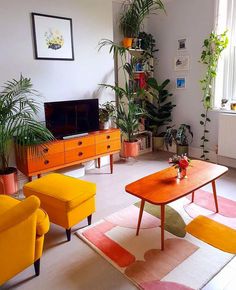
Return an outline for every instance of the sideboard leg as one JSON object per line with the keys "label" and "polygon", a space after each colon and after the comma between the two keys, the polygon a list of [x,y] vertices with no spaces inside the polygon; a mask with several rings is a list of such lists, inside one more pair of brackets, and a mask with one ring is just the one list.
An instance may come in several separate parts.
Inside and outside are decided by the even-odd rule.
{"label": "sideboard leg", "polygon": [[112,175],[113,173],[113,154],[111,154],[110,157],[110,171]]}

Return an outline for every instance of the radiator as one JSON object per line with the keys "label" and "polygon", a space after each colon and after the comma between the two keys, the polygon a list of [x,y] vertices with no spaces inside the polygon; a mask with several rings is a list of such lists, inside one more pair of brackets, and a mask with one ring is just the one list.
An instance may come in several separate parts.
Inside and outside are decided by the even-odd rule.
{"label": "radiator", "polygon": [[236,159],[236,114],[219,114],[219,121],[218,142],[218,155],[222,156]]}

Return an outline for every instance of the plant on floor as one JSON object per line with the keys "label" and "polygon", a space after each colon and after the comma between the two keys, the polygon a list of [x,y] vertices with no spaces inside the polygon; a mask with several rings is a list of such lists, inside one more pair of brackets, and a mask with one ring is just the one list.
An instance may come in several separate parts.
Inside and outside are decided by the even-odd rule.
{"label": "plant on floor", "polygon": [[227,47],[228,43],[227,32],[218,35],[217,33],[212,32],[208,38],[204,40],[203,49],[200,62],[207,66],[207,70],[204,78],[200,81],[202,86],[203,96],[202,102],[203,102],[204,111],[201,115],[201,119],[200,123],[203,127],[203,134],[201,138],[201,142],[202,142],[200,146],[202,151],[201,158],[205,160],[210,160],[207,156],[209,152],[208,148],[206,147],[209,140],[207,136],[209,133],[208,127],[208,123],[211,121],[209,117],[209,111],[212,107],[212,97],[213,93],[212,92],[213,82],[217,74],[217,69],[218,61],[223,50]]}
{"label": "plant on floor", "polygon": [[122,6],[122,10],[120,18],[120,28],[125,38],[131,38],[138,37],[138,35],[141,29],[144,20],[149,14],[153,14],[158,10],[165,10],[164,7],[163,3],[159,0],[125,0]]}
{"label": "plant on floor", "polygon": [[35,120],[39,108],[38,103],[35,99],[35,97],[39,98],[39,93],[32,88],[31,79],[20,76],[19,80],[14,79],[5,83],[3,89],[0,93],[0,174],[10,174],[14,169],[9,166],[9,161],[13,139],[15,139],[15,144],[16,148],[22,145],[30,148],[32,154],[36,155],[38,152],[36,145],[44,142],[53,140],[54,138],[50,131],[39,122]]}
{"label": "plant on floor", "polygon": [[172,146],[173,142],[176,144],[177,148],[177,155],[181,156],[183,154],[188,154],[188,147],[191,142],[192,142],[193,138],[193,133],[192,133],[190,125],[185,124],[181,124],[178,128],[179,129],[175,129],[174,126],[168,127],[164,137],[165,147],[166,145],[167,150],[169,150],[169,146]]}
{"label": "plant on floor", "polygon": [[147,111],[149,115],[147,118],[147,125],[148,129],[150,129],[155,137],[160,136],[158,135],[162,132],[159,132],[161,126],[166,125],[167,125],[172,121],[171,116],[172,111],[175,106],[170,100],[168,99],[174,95],[168,91],[166,87],[167,87],[171,80],[167,79],[165,81],[160,84],[158,84],[157,80],[154,78],[149,78],[147,81],[148,89],[146,94],[152,98],[154,102],[150,102],[147,98],[145,104],[145,108]]}

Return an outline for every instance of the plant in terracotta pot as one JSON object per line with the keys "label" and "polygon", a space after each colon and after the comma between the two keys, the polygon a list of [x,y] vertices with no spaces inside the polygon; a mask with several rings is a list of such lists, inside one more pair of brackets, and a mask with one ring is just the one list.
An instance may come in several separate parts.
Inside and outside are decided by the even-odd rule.
{"label": "plant in terracotta pot", "polygon": [[115,113],[116,109],[112,101],[108,102],[110,101],[107,102],[100,105],[99,106],[99,125],[100,129],[109,129],[111,125],[111,120],[115,117]]}
{"label": "plant in terracotta pot", "polygon": [[[39,97],[39,93],[32,88],[31,79],[21,76],[19,80],[14,79],[5,83],[3,89],[0,93],[0,194],[14,194],[17,190],[16,168],[10,167],[9,160],[11,153],[14,139],[16,148],[22,146],[29,146],[33,155],[37,155],[38,151],[36,145],[37,145],[46,141],[50,141],[54,139],[53,135],[42,124],[35,120],[38,109],[38,104],[35,100],[35,97]],[[20,150],[16,151],[20,154]]]}
{"label": "plant in terracotta pot", "polygon": [[166,88],[171,81],[168,79],[159,84],[155,78],[148,78],[147,83],[148,87],[147,96],[151,95],[150,96],[153,101],[151,103],[147,98],[145,101],[145,108],[148,113],[148,117],[146,119],[146,125],[147,129],[152,131],[153,135],[153,146],[154,150],[163,149],[165,132],[160,132],[160,128],[165,125],[167,125],[172,121],[171,117],[172,111],[175,106],[169,99],[173,94],[169,92]]}
{"label": "plant in terracotta pot", "polygon": [[159,10],[164,10],[164,6],[161,0],[125,0],[122,6],[122,10],[120,18],[120,28],[124,36],[123,46],[127,47],[131,47],[132,45],[132,39],[138,37],[138,35],[141,29],[144,20],[148,15],[156,12],[156,10],[161,9]]}
{"label": "plant in terracotta pot", "polygon": [[175,129],[174,126],[170,127],[168,127],[164,137],[164,140],[167,150],[169,150],[169,146],[172,146],[173,143],[175,143],[177,147],[177,156],[186,155],[188,156],[188,148],[191,143],[193,139],[193,133],[192,133],[190,125],[182,124],[181,124],[178,129]]}

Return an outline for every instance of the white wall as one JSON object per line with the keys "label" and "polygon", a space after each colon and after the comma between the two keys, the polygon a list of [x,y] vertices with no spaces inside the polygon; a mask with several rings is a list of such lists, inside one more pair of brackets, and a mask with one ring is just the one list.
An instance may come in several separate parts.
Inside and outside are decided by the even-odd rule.
{"label": "white wall", "polygon": [[[19,78],[20,73],[27,77],[31,78],[35,88],[41,92],[43,96],[42,102],[49,101],[90,98],[99,97],[102,102],[115,97],[107,90],[99,90],[98,84],[105,82],[111,83],[114,81],[113,70],[113,60],[111,55],[109,55],[107,49],[104,49],[98,53],[98,43],[101,38],[107,38],[112,39],[113,35],[112,4],[112,0],[40,0],[12,0],[4,1],[2,0],[0,4],[1,17],[0,18],[0,36],[1,40],[0,65],[1,70],[0,77],[0,85],[13,78]],[[72,18],[73,24],[73,35],[74,43],[75,61],[41,60],[34,59],[34,52],[32,38],[31,12],[47,14]],[[43,109],[40,115],[40,120],[44,119]]]}
{"label": "white wall", "polygon": [[[175,1],[167,1],[166,6],[167,15],[160,13],[151,17],[149,21],[149,30],[154,36],[157,42],[157,47],[159,48],[158,57],[158,64],[156,68],[156,76],[158,80],[162,81],[167,78],[170,78],[172,82],[170,90],[174,93],[174,100],[176,107],[173,112],[173,123],[177,125],[181,123],[186,123],[191,125],[194,135],[194,139],[191,145],[194,150],[199,154],[200,139],[202,135],[202,127],[199,123],[200,119],[200,115],[203,111],[201,100],[202,96],[199,80],[203,77],[205,70],[204,66],[198,62],[201,55],[203,40],[207,37],[214,27],[214,8],[215,0],[179,0]],[[178,55],[177,48],[178,39],[187,37],[187,50],[185,54],[190,56],[190,71],[174,72],[174,57]],[[210,148],[214,150],[217,143],[218,117],[218,113],[212,111],[211,116],[212,121],[210,124]],[[187,87],[183,90],[175,90],[175,78],[185,76],[187,81]]]}

